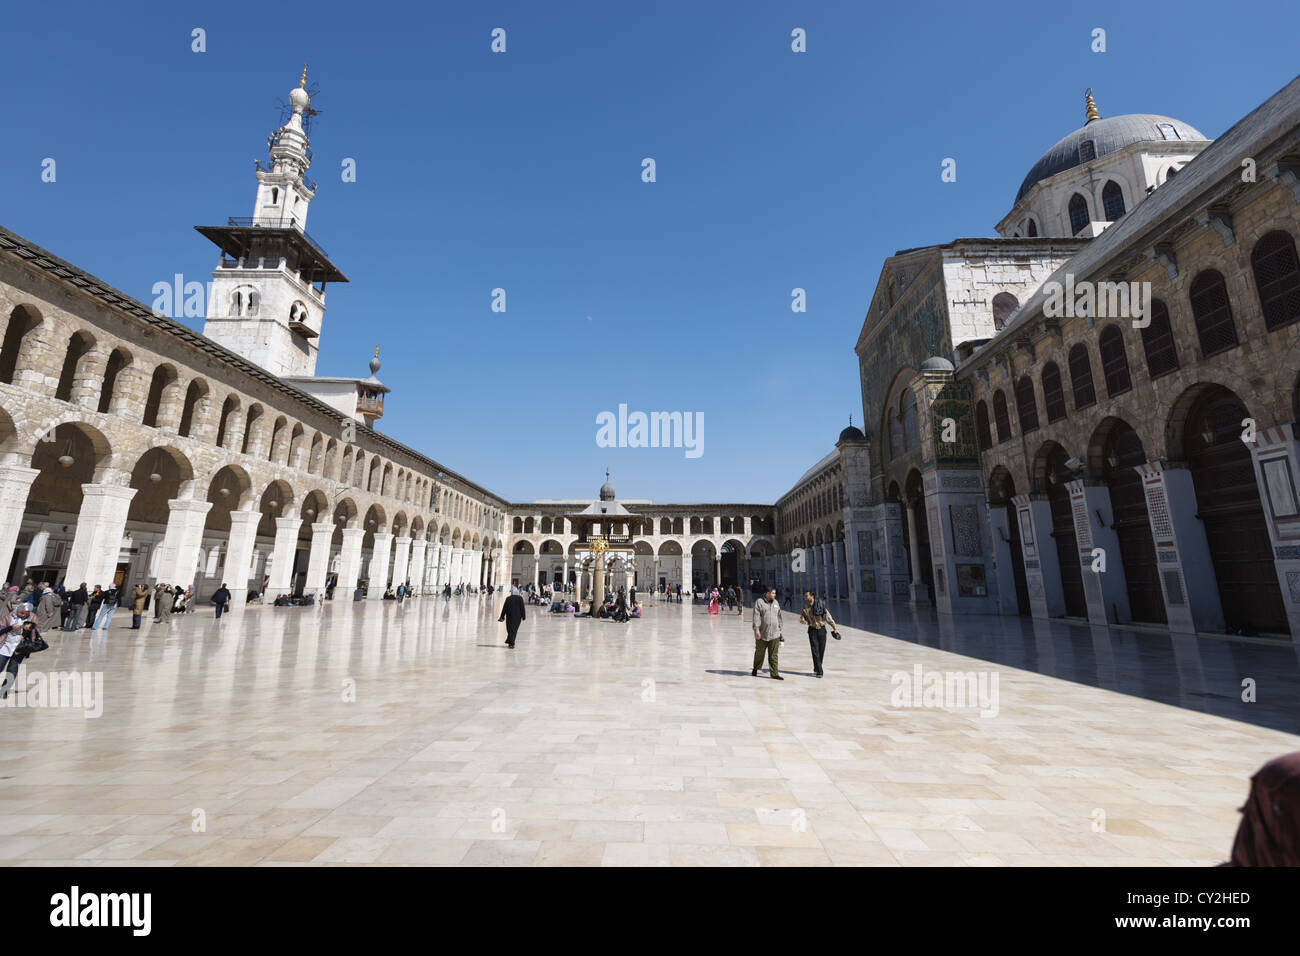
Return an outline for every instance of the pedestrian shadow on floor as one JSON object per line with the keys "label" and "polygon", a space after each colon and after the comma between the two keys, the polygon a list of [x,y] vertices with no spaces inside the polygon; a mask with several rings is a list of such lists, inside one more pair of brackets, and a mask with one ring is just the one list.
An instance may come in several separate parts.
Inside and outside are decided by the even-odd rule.
{"label": "pedestrian shadow on floor", "polygon": [[[705,673],[723,676],[751,676],[751,672],[740,670],[707,669]],[[781,676],[800,676],[814,678],[815,674],[808,672],[800,672],[782,669]],[[759,678],[767,678],[770,676],[766,669],[760,669]]]}

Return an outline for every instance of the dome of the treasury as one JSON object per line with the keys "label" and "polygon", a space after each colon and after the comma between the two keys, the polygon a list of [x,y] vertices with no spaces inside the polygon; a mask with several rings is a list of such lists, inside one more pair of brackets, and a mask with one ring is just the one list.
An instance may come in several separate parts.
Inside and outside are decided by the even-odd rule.
{"label": "dome of the treasury", "polygon": [[[1094,119],[1057,142],[1035,163],[1021,185],[1016,197],[1017,203],[1038,183],[1059,173],[1136,143],[1150,142],[1209,141],[1206,136],[1190,125],[1178,119],[1156,114],[1137,113]],[[1090,141],[1092,145],[1090,156],[1085,143]]]}

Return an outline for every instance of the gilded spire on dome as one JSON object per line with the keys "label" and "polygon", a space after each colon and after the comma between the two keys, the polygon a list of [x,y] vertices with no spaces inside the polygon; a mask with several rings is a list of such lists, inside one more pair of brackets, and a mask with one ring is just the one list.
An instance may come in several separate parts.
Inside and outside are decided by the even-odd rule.
{"label": "gilded spire on dome", "polygon": [[1085,92],[1085,114],[1086,116],[1085,125],[1090,122],[1101,118],[1092,95],[1092,88],[1088,88]]}
{"label": "gilded spire on dome", "polygon": [[307,70],[307,63],[305,61],[301,77],[299,87],[304,90],[306,86]]}

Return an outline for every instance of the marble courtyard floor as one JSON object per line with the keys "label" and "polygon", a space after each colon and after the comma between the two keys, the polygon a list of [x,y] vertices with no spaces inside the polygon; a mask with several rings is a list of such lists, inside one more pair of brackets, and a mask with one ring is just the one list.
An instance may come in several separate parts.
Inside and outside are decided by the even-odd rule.
{"label": "marble courtyard floor", "polygon": [[[334,602],[316,609],[257,607],[215,623],[210,608],[135,632],[120,611],[107,638],[55,632],[50,650],[28,661],[34,671],[103,673],[102,717],[87,717],[81,708],[0,708],[5,753],[0,771],[0,861],[21,865],[549,864],[606,865],[1209,865],[1227,859],[1250,775],[1268,759],[1300,748],[1300,675],[1293,645],[1190,637],[1014,619],[943,621],[885,607],[844,615],[843,642],[829,641],[825,680],[812,678],[807,638],[787,612],[782,682],[749,676],[753,639],[745,616],[709,617],[702,606],[650,603],[645,618],[626,625],[530,613],[514,652],[502,648],[499,601],[426,597],[406,604]],[[961,672],[997,695],[978,708],[913,696],[907,682]],[[1257,702],[1241,702],[1242,680],[1255,681]]]}

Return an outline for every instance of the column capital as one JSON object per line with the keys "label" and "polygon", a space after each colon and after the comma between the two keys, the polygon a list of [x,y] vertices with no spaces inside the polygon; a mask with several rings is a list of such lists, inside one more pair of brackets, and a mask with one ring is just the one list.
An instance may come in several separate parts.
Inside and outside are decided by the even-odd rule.
{"label": "column capital", "polygon": [[366,532],[364,528],[358,528],[348,527],[341,530],[345,541],[355,540],[359,541],[363,539]]}
{"label": "column capital", "polygon": [[172,512],[183,512],[187,511],[197,513],[205,514],[212,508],[212,503],[204,500],[192,499],[178,499],[169,499],[168,504]]}
{"label": "column capital", "polygon": [[280,517],[275,519],[277,534],[281,531],[290,530],[296,530],[301,523],[299,518],[295,517]]}
{"label": "column capital", "polygon": [[29,485],[39,474],[41,470],[21,465],[14,465],[0,465],[0,481],[26,481]]}
{"label": "column capital", "polygon": [[82,484],[82,491],[84,496],[89,496],[116,498],[125,502],[131,501],[138,490],[124,485],[97,483]]}
{"label": "column capital", "polygon": [[320,534],[332,537],[335,526],[333,521],[328,519],[323,521],[313,523],[311,527],[314,535]]}
{"label": "column capital", "polygon": [[230,518],[232,528],[236,526],[244,526],[251,525],[255,527],[259,524],[262,517],[261,513],[257,511],[231,511]]}

